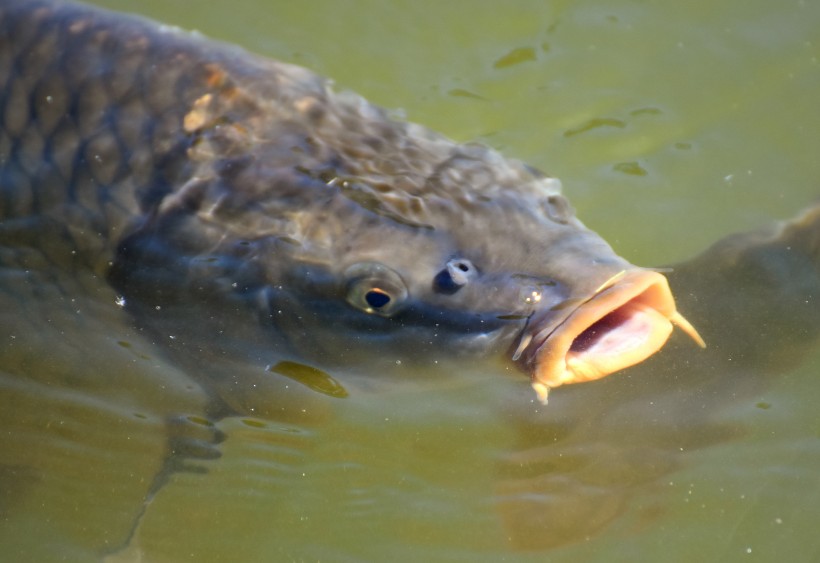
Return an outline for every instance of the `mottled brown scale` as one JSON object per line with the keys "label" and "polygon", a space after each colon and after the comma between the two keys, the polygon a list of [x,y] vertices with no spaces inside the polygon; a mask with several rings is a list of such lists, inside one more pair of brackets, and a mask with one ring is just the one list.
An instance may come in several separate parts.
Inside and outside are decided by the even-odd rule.
{"label": "mottled brown scale", "polygon": [[106,236],[104,231],[121,231],[155,198],[181,184],[192,172],[184,161],[189,132],[180,126],[182,117],[191,110],[194,101],[213,89],[230,99],[238,96],[236,88],[226,91],[227,75],[218,62],[204,63],[198,46],[176,41],[176,35],[126,19],[69,5],[65,6],[36,2],[6,2],[0,10],[1,25],[0,76],[3,92],[0,155],[6,165],[3,185],[4,217],[41,214],[65,220],[65,205],[79,205],[78,211],[67,211],[72,220],[83,223],[92,231],[101,226],[101,238],[114,245],[117,238]]}

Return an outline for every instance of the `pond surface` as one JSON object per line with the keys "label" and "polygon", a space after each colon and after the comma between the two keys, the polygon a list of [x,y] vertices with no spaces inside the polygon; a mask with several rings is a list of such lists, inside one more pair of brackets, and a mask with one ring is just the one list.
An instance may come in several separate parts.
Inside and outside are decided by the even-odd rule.
{"label": "pond surface", "polygon": [[[512,372],[454,373],[451,379],[360,390],[341,400],[302,390],[289,397],[287,417],[261,398],[250,416],[225,419],[214,429],[198,417],[207,399],[193,375],[171,361],[115,307],[113,292],[89,276],[63,291],[31,291],[23,280],[4,280],[0,314],[4,347],[0,378],[0,560],[89,561],[110,550],[117,560],[171,561],[816,561],[820,556],[820,346],[810,346],[795,367],[769,369],[792,350],[774,349],[739,370],[686,359],[699,351],[683,344],[635,371],[600,382],[556,391],[547,407],[536,404],[525,378]],[[791,217],[820,196],[820,5],[809,1],[607,1],[427,2],[214,0],[210,2],[98,0],[94,4],[139,13],[313,69],[380,104],[458,140],[479,140],[559,177],[579,216],[634,264],[658,266],[685,261],[723,236]],[[179,413],[196,434],[225,433],[221,458],[194,464],[208,471],[174,473],[138,519],[143,498],[162,463],[168,413]],[[724,370],[723,384],[699,390],[700,374]],[[662,384],[646,394],[640,386],[656,373]]]}

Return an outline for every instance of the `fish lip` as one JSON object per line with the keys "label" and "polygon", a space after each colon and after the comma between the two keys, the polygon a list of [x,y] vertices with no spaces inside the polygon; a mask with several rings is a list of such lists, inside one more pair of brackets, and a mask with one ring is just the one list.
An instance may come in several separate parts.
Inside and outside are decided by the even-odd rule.
{"label": "fish lip", "polygon": [[676,310],[674,299],[665,276],[655,271],[635,269],[622,272],[617,281],[593,293],[591,297],[558,319],[552,310],[535,315],[522,335],[522,343],[529,339],[529,343],[516,360],[531,374],[533,385],[540,396],[549,389],[565,384],[596,380],[641,362],[661,349],[673,331],[673,320],[680,316]]}

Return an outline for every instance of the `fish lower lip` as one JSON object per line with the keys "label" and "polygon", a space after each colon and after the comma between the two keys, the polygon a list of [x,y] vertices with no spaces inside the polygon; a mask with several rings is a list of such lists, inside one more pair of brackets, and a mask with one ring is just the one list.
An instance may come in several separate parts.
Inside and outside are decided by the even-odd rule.
{"label": "fish lower lip", "polygon": [[545,403],[547,390],[561,385],[598,379],[641,362],[661,349],[673,331],[673,322],[680,325],[698,344],[704,345],[698,334],[676,310],[675,303],[665,277],[658,272],[636,269],[619,274],[618,280],[595,294],[576,308],[555,327],[544,329],[536,324],[530,333],[522,336],[522,340],[532,338],[532,342],[522,354],[520,360],[531,373],[534,388]]}

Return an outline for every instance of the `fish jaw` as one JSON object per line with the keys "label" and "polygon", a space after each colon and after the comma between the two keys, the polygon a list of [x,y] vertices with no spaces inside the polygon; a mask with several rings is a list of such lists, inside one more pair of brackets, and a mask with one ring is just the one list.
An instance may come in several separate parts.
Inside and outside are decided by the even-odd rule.
{"label": "fish jaw", "polygon": [[531,374],[533,387],[542,403],[546,403],[548,390],[562,385],[596,380],[644,361],[662,348],[677,324],[701,346],[706,346],[693,327],[677,312],[674,299],[665,276],[655,271],[636,269],[619,272],[606,282],[587,299],[563,317],[556,319],[553,311],[546,311],[541,315],[536,314],[522,337],[517,359]]}

